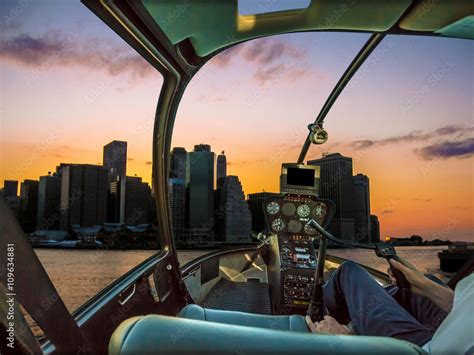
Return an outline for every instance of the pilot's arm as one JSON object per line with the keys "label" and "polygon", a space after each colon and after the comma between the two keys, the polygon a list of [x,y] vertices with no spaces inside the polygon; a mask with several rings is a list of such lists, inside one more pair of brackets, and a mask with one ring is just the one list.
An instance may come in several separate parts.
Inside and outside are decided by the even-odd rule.
{"label": "pilot's arm", "polygon": [[[395,260],[391,259],[390,261],[391,265],[403,273],[410,284],[410,289],[411,291],[429,299],[439,306],[439,307],[447,312],[451,311],[453,305],[454,295],[454,291],[448,287],[439,284],[429,279],[425,276],[412,265],[404,260],[403,259],[403,264]],[[396,282],[396,279],[391,275],[390,277]]]}

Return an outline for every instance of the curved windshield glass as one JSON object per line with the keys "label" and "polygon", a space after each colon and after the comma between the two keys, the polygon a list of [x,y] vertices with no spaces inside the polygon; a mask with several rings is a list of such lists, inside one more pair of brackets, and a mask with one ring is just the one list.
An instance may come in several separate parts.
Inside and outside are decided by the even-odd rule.
{"label": "curved windshield glass", "polygon": [[[60,2],[52,1],[32,2],[2,1],[2,31],[0,35],[1,89],[0,176],[4,196],[28,237],[36,253],[70,312],[77,308],[113,281],[160,249],[151,183],[151,159],[152,133],[157,99],[163,82],[161,75],[126,44],[80,2]],[[32,263],[18,255],[22,263]]]}
{"label": "curved windshield glass", "polygon": [[[389,240],[398,245],[425,246],[426,258],[419,259],[421,269],[439,272],[438,251],[455,241],[472,241],[473,221],[472,159],[473,149],[472,77],[474,46],[471,41],[425,37],[387,36],[369,57],[335,103],[323,126],[330,134],[326,144],[311,146],[306,163],[321,166],[320,196],[334,201],[337,206],[335,217],[328,229],[336,236],[360,242],[374,242],[380,239]],[[258,39],[238,45],[219,54],[207,63],[191,82],[184,96],[176,118],[172,159],[180,152],[188,165],[181,177],[186,197],[183,201],[187,214],[175,223],[177,245],[181,248],[230,244],[244,241],[242,225],[248,226],[246,207],[239,207],[244,195],[251,216],[250,239],[267,228],[263,218],[262,201],[272,193],[279,193],[281,164],[296,161],[308,131],[306,126],[314,120],[329,94],[347,67],[369,36],[365,34],[343,33],[297,33]],[[369,258],[366,251],[335,251],[331,253],[353,258],[386,272],[386,262],[377,258]],[[214,194],[205,205],[193,202]],[[417,254],[419,250],[402,248],[400,253]],[[204,160],[207,165],[206,171],[201,170]]]}

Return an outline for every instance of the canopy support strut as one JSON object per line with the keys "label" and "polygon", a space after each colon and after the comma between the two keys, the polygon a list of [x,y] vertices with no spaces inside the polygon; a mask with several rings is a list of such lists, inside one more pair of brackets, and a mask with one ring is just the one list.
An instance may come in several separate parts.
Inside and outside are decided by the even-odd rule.
{"label": "canopy support strut", "polygon": [[[314,122],[315,125],[322,126],[322,125],[327,114],[338,97],[350,80],[365,61],[386,35],[383,33],[373,33],[358,53],[344,73],[332,91],[329,96]],[[308,135],[300,153],[297,163],[302,165],[311,144],[310,136],[311,132]]]}

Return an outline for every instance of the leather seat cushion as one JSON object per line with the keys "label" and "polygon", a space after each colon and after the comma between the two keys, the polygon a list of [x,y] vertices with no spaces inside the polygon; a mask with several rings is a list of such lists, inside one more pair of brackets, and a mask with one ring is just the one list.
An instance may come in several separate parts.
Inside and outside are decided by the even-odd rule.
{"label": "leather seat cushion", "polygon": [[422,349],[412,344],[396,339],[380,337],[348,336],[341,336],[296,332],[241,326],[189,319],[156,315],[141,316],[126,320],[114,331],[109,344],[109,354],[151,354],[214,355],[245,354],[289,354],[308,355],[336,353],[341,354],[358,354],[363,355],[372,354],[376,355],[381,354],[399,355],[404,354],[425,354]]}
{"label": "leather seat cushion", "polygon": [[252,327],[280,330],[299,332],[309,332],[304,317],[299,315],[277,316],[256,314],[232,311],[217,310],[201,307],[195,304],[190,304],[183,308],[177,317],[206,321]]}

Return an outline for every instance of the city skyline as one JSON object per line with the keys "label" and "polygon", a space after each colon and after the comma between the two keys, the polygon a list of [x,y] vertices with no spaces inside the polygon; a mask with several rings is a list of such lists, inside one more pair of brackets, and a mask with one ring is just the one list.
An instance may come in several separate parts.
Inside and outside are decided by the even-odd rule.
{"label": "city skyline", "polygon": [[[327,117],[325,127],[330,135],[326,145],[311,148],[307,159],[318,159],[324,151],[339,152],[354,159],[354,174],[362,172],[371,178],[371,210],[378,215],[385,235],[397,236],[415,233],[430,239],[474,240],[472,165],[473,142],[472,81],[474,45],[466,40],[417,37],[388,36],[349,84]],[[162,78],[81,3],[66,2],[53,6],[46,1],[30,4],[6,26],[0,38],[2,70],[2,78],[9,90],[2,93],[2,132],[0,136],[0,180],[21,180],[37,178],[62,161],[96,164],[101,162],[100,142],[116,139],[130,142],[128,170],[150,182],[153,120]],[[277,191],[280,163],[295,161],[306,134],[306,125],[314,119],[338,78],[367,38],[366,34],[342,33],[300,33],[256,40],[222,53],[208,63],[191,82],[177,114],[173,145],[191,150],[195,141],[204,141],[215,147],[216,152],[224,150],[233,158],[228,161],[228,173],[240,177],[245,192]],[[4,1],[0,6],[7,13],[18,4],[13,1]]]}

